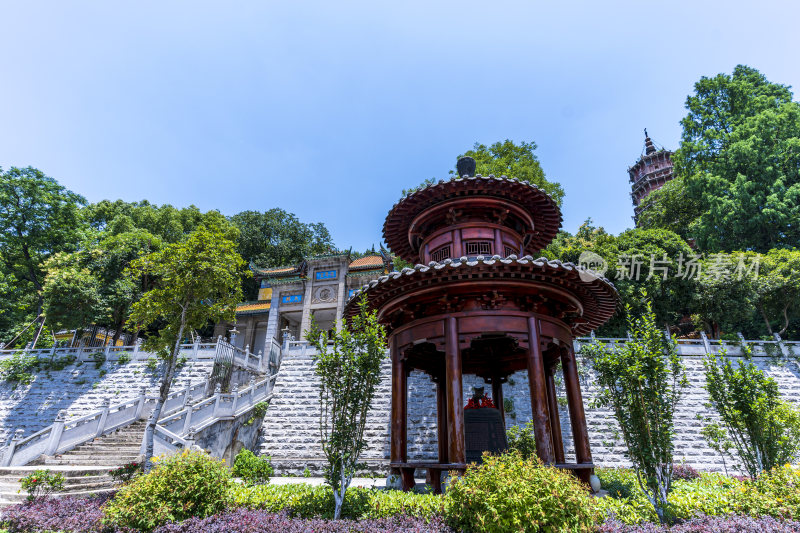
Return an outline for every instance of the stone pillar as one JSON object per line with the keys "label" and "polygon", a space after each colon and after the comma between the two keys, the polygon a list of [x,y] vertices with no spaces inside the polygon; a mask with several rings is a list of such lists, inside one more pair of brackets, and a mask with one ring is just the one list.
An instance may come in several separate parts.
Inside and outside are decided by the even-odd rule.
{"label": "stone pillar", "polygon": [[53,456],[57,452],[64,429],[67,413],[65,410],[60,410],[57,415],[52,426],[47,447],[45,451],[45,455]]}
{"label": "stone pillar", "polygon": [[348,299],[348,296],[346,288],[346,275],[345,271],[347,267],[347,263],[343,262],[340,266],[338,274],[339,275],[339,279],[337,295],[337,306],[335,327],[338,332],[341,327],[341,322],[343,315],[344,307]]}
{"label": "stone pillar", "polygon": [[24,430],[20,428],[15,431],[15,432],[9,444],[6,449],[1,466],[6,467],[11,465],[12,460],[15,450],[19,443],[23,438]]}
{"label": "stone pillar", "polygon": [[546,464],[554,462],[549,415],[547,401],[545,375],[538,328],[538,319],[531,317],[528,319],[529,345],[527,363],[532,413],[532,419],[534,423],[534,435],[538,456]]}
{"label": "stone pillar", "polygon": [[111,398],[107,398],[103,403],[102,412],[100,417],[98,421],[97,430],[96,428],[95,438],[102,436],[104,432],[111,404]]}
{"label": "stone pillar", "polygon": [[562,364],[569,411],[576,454],[576,460],[577,464],[586,463],[592,463],[589,441],[584,409],[579,380],[575,355],[571,346],[562,351]]}
{"label": "stone pillar", "polygon": [[310,327],[312,317],[311,306],[313,283],[312,278],[313,272],[309,272],[309,278],[306,283],[303,299],[303,308],[301,322],[297,340],[305,340],[305,333]]}
{"label": "stone pillar", "polygon": [[466,463],[465,448],[465,437],[461,354],[459,349],[457,323],[453,316],[445,318],[445,336],[446,340],[445,355],[447,409],[448,437],[448,456],[451,463]]}
{"label": "stone pillar", "polygon": [[268,317],[266,332],[265,346],[269,346],[272,339],[275,338],[282,342],[278,337],[280,333],[278,332],[279,320],[280,294],[277,288],[273,287],[272,295]]}

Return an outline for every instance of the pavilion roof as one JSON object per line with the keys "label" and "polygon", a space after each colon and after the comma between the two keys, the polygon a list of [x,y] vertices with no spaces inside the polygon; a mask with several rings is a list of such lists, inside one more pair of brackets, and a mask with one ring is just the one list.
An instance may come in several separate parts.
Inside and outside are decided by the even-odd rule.
{"label": "pavilion roof", "polygon": [[348,271],[357,270],[362,270],[382,268],[385,266],[383,257],[380,255],[368,255],[354,260],[349,264]]}
{"label": "pavilion roof", "polygon": [[256,314],[265,313],[269,311],[271,304],[271,300],[265,300],[263,301],[252,302],[248,302],[242,303],[237,305],[236,312],[237,315],[246,314]]}
{"label": "pavilion roof", "polygon": [[504,258],[496,255],[490,258],[479,256],[473,260],[463,257],[455,260],[447,259],[439,263],[433,261],[428,265],[417,264],[412,268],[392,272],[368,283],[353,294],[346,304],[345,315],[350,316],[357,311],[354,301],[361,294],[366,294],[371,307],[379,308],[397,295],[419,288],[423,285],[436,285],[445,290],[447,282],[468,277],[471,281],[483,278],[500,280],[509,278],[519,281],[527,280],[549,283],[570,291],[581,301],[584,310],[581,319],[573,324],[573,330],[576,335],[584,335],[604,324],[616,311],[618,303],[618,292],[610,281],[594,272],[568,262],[543,258],[535,259],[531,256],[518,257],[514,255]]}
{"label": "pavilion roof", "polygon": [[383,228],[384,241],[395,254],[410,262],[417,260],[417,250],[413,249],[408,238],[408,230],[413,220],[426,209],[453,198],[484,197],[498,198],[517,205],[529,212],[533,219],[536,232],[526,247],[527,250],[541,250],[552,241],[561,225],[562,217],[558,206],[548,193],[531,183],[513,178],[477,175],[473,177],[454,177],[449,180],[443,180],[413,192],[402,199],[392,207],[385,221]]}

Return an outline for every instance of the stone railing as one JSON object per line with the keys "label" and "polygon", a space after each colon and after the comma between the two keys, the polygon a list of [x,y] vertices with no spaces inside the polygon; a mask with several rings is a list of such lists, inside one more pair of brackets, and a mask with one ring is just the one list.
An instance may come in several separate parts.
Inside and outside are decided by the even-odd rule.
{"label": "stone railing", "polygon": [[[115,362],[121,357],[126,357],[131,361],[146,360],[153,357],[152,353],[141,349],[142,342],[129,346],[82,347],[56,347],[44,349],[24,349],[0,350],[0,360],[10,357],[17,353],[21,353],[30,356],[35,356],[41,359],[52,359],[57,357],[74,356],[76,362],[91,362],[96,361],[98,357],[104,357],[106,361]],[[191,344],[182,344],[180,348],[180,356],[193,360],[214,358],[217,350],[217,343],[204,343],[196,342]]]}
{"label": "stone railing", "polygon": [[[60,411],[53,424],[25,438],[21,429],[16,430],[0,461],[0,466],[21,466],[27,464],[43,455],[61,454],[78,446],[149,416],[156,404],[157,396],[147,394],[143,388],[137,397],[128,399],[116,404],[107,404],[100,410],[73,420],[68,420],[66,411]],[[280,345],[273,341],[268,358],[241,350],[220,339],[218,343],[197,343],[181,345],[180,356],[190,360],[218,360],[221,354],[228,353],[234,348],[231,365],[263,373],[262,368],[268,371],[272,384],[281,358]],[[62,348],[43,350],[26,350],[25,353],[39,357],[73,355],[81,362],[96,361],[97,355],[104,355],[108,361],[116,361],[123,353],[127,353],[130,360],[147,360],[153,357],[152,353],[142,351],[138,345],[127,347],[73,348]],[[211,396],[207,393],[209,381],[208,379],[169,394],[162,411],[162,420],[187,411],[187,406],[197,399],[207,398],[206,402],[214,401],[220,397],[215,390]],[[197,420],[208,420],[204,412]],[[218,414],[224,412],[215,407],[214,411]],[[5,351],[14,354],[21,350]],[[264,380],[255,387],[263,387]],[[277,344],[277,354],[273,348]],[[244,406],[246,401],[239,405]]]}
{"label": "stone railing", "polygon": [[[272,391],[277,373],[258,379],[252,378],[248,386],[240,390],[236,385],[230,393],[223,393],[219,384],[213,395],[205,399],[201,399],[195,403],[190,399],[184,408],[172,415],[161,418],[155,428],[154,445],[154,454],[158,455],[171,452],[181,448],[192,448],[195,434],[222,420],[232,420],[250,411],[259,403],[269,401],[272,396]],[[143,454],[145,445],[143,438],[142,449]]]}
{"label": "stone railing", "polygon": [[[800,357],[800,341],[785,341],[778,334],[774,334],[774,340],[748,340],[739,332],[739,342],[729,340],[709,339],[705,332],[700,332],[700,339],[677,339],[678,354],[682,356],[703,356],[707,354],[718,354],[724,351],[727,355],[736,357],[745,355],[741,346],[747,345],[750,349],[753,356],[762,357]],[[628,338],[617,338],[597,337],[593,336],[574,339],[574,347],[577,354],[582,346],[596,342],[605,344],[622,343],[626,342]]]}

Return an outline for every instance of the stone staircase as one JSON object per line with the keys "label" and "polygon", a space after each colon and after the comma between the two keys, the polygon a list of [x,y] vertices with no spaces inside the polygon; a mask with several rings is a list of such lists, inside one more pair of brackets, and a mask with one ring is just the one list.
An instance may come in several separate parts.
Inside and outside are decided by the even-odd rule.
{"label": "stone staircase", "polygon": [[139,421],[107,435],[77,447],[61,455],[44,459],[42,464],[17,467],[0,468],[0,507],[24,500],[26,495],[17,492],[20,488],[19,479],[37,470],[48,469],[52,472],[63,474],[65,478],[63,491],[58,494],[84,497],[114,490],[114,481],[108,473],[113,468],[141,459],[140,449],[146,421]]}

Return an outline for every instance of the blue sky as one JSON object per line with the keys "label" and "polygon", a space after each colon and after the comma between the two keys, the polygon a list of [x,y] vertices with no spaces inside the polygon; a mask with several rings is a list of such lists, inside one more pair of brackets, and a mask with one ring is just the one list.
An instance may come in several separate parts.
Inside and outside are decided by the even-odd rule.
{"label": "blue sky", "polygon": [[800,87],[800,3],[782,2],[330,2],[3,2],[0,6],[0,167],[34,165],[91,201],[121,198],[221,210],[224,214],[281,207],[307,221],[324,221],[339,247],[363,249],[380,242],[383,219],[404,189],[430,177],[445,177],[456,157],[476,141],[488,143],[504,139],[535,141],[546,176],[565,187],[564,228],[574,232],[587,216],[616,234],[632,225],[627,169],[641,153],[645,126],[658,144],[676,148],[685,99],[700,76],[731,71],[738,62],[759,68],[770,80]]}

